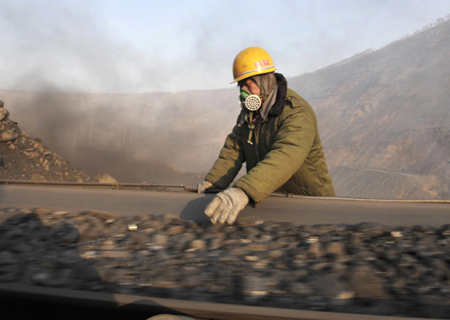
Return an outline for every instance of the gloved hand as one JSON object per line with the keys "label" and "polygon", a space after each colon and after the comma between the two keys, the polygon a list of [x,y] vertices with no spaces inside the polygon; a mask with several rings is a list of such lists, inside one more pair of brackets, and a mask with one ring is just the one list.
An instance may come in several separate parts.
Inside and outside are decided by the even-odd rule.
{"label": "gloved hand", "polygon": [[198,193],[204,193],[206,189],[207,189],[213,186],[213,184],[205,180],[204,181],[198,184],[197,188]]}
{"label": "gloved hand", "polygon": [[249,201],[248,197],[242,189],[238,188],[230,188],[226,190],[217,194],[215,198],[209,203],[205,210],[205,214],[209,217],[211,217],[211,222],[214,224],[218,223],[223,225],[226,221],[229,224],[233,224],[235,221],[240,211],[247,205]]}

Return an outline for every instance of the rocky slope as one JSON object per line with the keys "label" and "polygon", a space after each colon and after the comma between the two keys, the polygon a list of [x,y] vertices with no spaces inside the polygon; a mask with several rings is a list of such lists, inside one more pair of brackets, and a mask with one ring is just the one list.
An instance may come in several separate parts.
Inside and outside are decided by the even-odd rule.
{"label": "rocky slope", "polygon": [[115,293],[162,297],[189,300],[353,313],[450,319],[450,225],[435,228],[426,226],[404,227],[392,227],[369,223],[354,225],[325,225],[307,226],[289,223],[271,223],[240,218],[234,226],[199,225],[167,215],[158,217],[151,216],[119,217],[111,214],[95,212],[70,212],[35,209],[6,208],[0,210],[0,282]]}
{"label": "rocky slope", "polygon": [[331,167],[330,174],[335,178],[334,182],[336,193],[340,195],[345,195],[359,198],[390,199],[433,199],[440,198],[444,195],[440,195],[438,186],[442,186],[442,181],[431,175],[423,175],[393,172],[381,169],[367,169],[358,167],[346,166]]}
{"label": "rocky slope", "polygon": [[52,152],[49,148],[45,146],[39,138],[34,139],[29,137],[27,133],[19,128],[16,122],[9,119],[9,113],[4,107],[4,103],[0,100],[0,179],[28,180],[43,181],[65,181],[80,182],[89,181],[90,178],[83,170],[79,171],[72,166],[69,161],[66,161],[57,154]]}

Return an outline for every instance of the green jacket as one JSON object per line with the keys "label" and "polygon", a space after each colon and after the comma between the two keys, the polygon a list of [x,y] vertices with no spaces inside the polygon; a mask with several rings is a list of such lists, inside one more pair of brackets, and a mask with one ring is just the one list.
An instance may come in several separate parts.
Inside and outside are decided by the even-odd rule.
{"label": "green jacket", "polygon": [[266,120],[259,119],[254,130],[252,137],[253,144],[248,143],[249,129],[246,122],[242,123],[243,113],[248,111],[243,109],[233,130],[228,136],[217,160],[205,179],[219,188],[227,188],[236,176],[241,168],[243,163],[246,162],[247,174],[241,177],[234,186],[242,189],[250,197],[250,203],[256,206],[272,193],[277,190],[298,195],[319,196],[334,196],[335,194],[331,178],[329,174],[318,131],[316,116],[310,105],[294,91],[287,89],[286,98],[281,102],[282,107],[279,116],[268,116]]}

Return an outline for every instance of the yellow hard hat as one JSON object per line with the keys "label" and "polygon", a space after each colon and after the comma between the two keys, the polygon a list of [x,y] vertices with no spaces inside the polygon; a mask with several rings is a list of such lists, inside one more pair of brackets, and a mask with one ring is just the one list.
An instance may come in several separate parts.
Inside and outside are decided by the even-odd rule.
{"label": "yellow hard hat", "polygon": [[271,57],[267,51],[259,47],[250,47],[245,49],[238,54],[234,60],[233,65],[233,73],[234,79],[233,83],[258,74],[263,74],[275,71],[276,70],[275,66]]}

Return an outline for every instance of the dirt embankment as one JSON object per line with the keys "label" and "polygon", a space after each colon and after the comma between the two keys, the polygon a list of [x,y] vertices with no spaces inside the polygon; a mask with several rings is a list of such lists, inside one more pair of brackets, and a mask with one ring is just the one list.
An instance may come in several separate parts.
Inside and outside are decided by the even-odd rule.
{"label": "dirt embankment", "polygon": [[82,170],[77,170],[67,161],[44,145],[39,138],[30,138],[26,132],[21,130],[16,122],[9,119],[9,112],[4,107],[4,103],[0,100],[0,179],[29,180],[41,181],[80,182],[91,181],[90,177]]}

